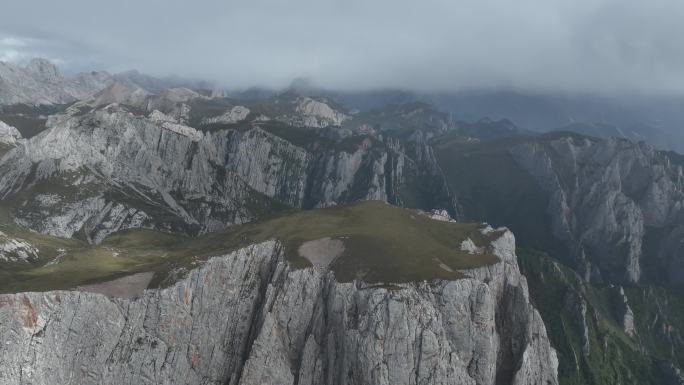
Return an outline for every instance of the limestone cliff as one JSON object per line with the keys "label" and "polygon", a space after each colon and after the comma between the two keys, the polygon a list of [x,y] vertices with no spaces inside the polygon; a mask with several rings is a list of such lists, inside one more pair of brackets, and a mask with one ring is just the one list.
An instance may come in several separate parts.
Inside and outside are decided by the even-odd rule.
{"label": "limestone cliff", "polygon": [[[97,244],[111,232],[133,227],[144,227],[195,234],[253,220],[261,214],[284,208],[320,207],[363,199],[379,199],[402,205],[404,200],[417,198],[448,201],[446,189],[437,177],[429,183],[438,187],[413,192],[413,179],[438,174],[427,143],[415,142],[409,146],[389,137],[382,140],[363,136],[342,137],[335,130],[331,139],[314,130],[306,134],[312,138],[309,146],[287,139],[259,123],[246,122],[244,127],[200,131],[156,110],[147,115],[135,115],[126,106],[111,104],[104,107],[92,109],[83,105],[71,108],[63,114],[50,116],[45,132],[20,143],[0,161],[0,196],[13,207],[14,222],[43,233],[69,238],[83,229],[88,240]],[[432,202],[427,202],[425,208],[433,208]]]}
{"label": "limestone cliff", "polygon": [[438,281],[372,286],[360,282],[338,283],[332,273],[321,268],[293,269],[285,261],[279,243],[272,241],[254,245],[221,257],[213,258],[170,287],[143,291],[136,299],[111,298],[78,290],[0,295],[0,382],[8,385],[31,384],[111,384],[115,383],[164,384],[557,384],[555,351],[550,347],[542,320],[529,301],[526,281],[517,268],[513,235],[507,231],[492,242],[492,250],[501,260],[492,266],[464,272],[470,277],[454,281]]}
{"label": "limestone cliff", "polygon": [[[590,277],[597,267],[603,278],[613,282],[635,282],[640,280],[643,268],[670,272],[664,277],[675,283],[684,280],[681,253],[681,236],[684,219],[684,176],[682,166],[663,153],[648,145],[615,138],[605,139],[566,136],[557,139],[526,143],[511,148],[514,159],[533,176],[550,197],[547,212],[550,217],[554,236],[568,244],[586,277]],[[652,244],[645,243],[650,231],[657,236]]]}

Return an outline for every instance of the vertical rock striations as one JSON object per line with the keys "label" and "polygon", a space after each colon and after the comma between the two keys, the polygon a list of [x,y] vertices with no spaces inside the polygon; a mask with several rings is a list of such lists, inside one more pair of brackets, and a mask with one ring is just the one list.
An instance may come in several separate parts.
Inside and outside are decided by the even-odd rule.
{"label": "vertical rock striations", "polygon": [[255,124],[247,122],[244,128],[201,131],[186,125],[157,110],[143,117],[127,111],[128,107],[112,104],[105,107],[82,113],[74,106],[65,114],[52,116],[47,123],[48,129],[35,137],[21,142],[0,161],[0,196],[8,201],[16,197],[13,216],[16,222],[40,232],[68,238],[84,229],[87,240],[97,243],[112,232],[133,227],[144,227],[195,234],[253,220],[263,214],[284,208],[322,207],[363,199],[385,200],[397,204],[428,208],[449,206],[449,193],[439,177],[439,171],[429,146],[422,140],[406,144],[390,137],[383,140],[358,136],[348,140],[344,149],[313,132],[308,135],[319,139],[310,148],[297,145]]}
{"label": "vertical rock striations", "polygon": [[225,256],[214,258],[169,288],[145,291],[138,299],[112,299],[98,294],[73,291],[0,295],[0,382],[9,385],[32,384],[99,384],[122,383],[151,384],[510,384],[557,384],[555,351],[550,347],[542,320],[529,301],[526,283],[515,262],[513,234],[505,231],[491,245],[500,262],[488,267],[464,272],[470,277],[458,280],[372,286],[360,282],[338,283],[332,273],[319,268],[293,270],[284,259],[279,243],[271,241],[248,247]]}
{"label": "vertical rock striations", "polygon": [[[675,284],[684,280],[680,247],[681,227],[684,222],[684,181],[682,165],[675,162],[667,155],[643,143],[635,143],[619,138],[599,139],[584,137],[567,136],[562,138],[529,142],[510,148],[515,160],[534,177],[550,197],[547,212],[550,217],[554,236],[567,244],[578,263],[590,276],[596,265],[604,279],[613,282],[639,282],[645,268],[657,271],[670,271],[668,279]],[[649,232],[658,240],[652,246],[645,243]],[[642,260],[646,250],[649,260]]]}

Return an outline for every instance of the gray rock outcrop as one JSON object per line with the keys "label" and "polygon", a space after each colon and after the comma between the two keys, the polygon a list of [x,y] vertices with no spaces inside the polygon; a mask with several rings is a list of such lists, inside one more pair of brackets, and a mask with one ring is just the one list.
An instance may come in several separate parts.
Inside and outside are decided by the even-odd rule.
{"label": "gray rock outcrop", "polygon": [[341,126],[343,122],[349,119],[348,115],[332,107],[324,101],[316,100],[309,97],[299,96],[290,101],[292,110],[276,117],[276,119],[291,125],[315,128],[321,128],[331,126]]}
{"label": "gray rock outcrop", "polygon": [[567,244],[578,264],[587,266],[589,272],[594,264],[609,282],[635,282],[641,279],[645,235],[649,228],[661,229],[666,234],[651,257],[650,264],[661,264],[674,273],[668,278],[674,282],[681,282],[684,278],[681,267],[684,263],[678,249],[682,238],[668,234],[681,234],[681,227],[684,222],[684,175],[682,166],[671,161],[669,157],[648,145],[615,138],[603,139],[577,138],[568,136],[552,140],[531,141],[514,147],[510,150],[516,161],[533,176],[551,198],[547,208],[554,236]]}
{"label": "gray rock outcrop", "polygon": [[37,260],[39,251],[36,247],[24,239],[14,238],[9,236],[0,230],[0,261],[11,262],[27,262]]}
{"label": "gray rock outcrop", "polygon": [[620,286],[619,291],[619,309],[621,312],[621,322],[624,332],[631,337],[633,337],[636,335],[636,331],[634,315],[633,311],[630,306],[627,296],[625,294],[624,288]]}
{"label": "gray rock outcrop", "polygon": [[[429,146],[421,141],[408,146],[390,138],[383,141],[366,139],[356,148],[340,149],[333,146],[301,147],[254,124],[244,129],[223,129],[215,131],[202,131],[178,122],[176,118],[157,110],[141,116],[133,114],[114,97],[111,104],[83,112],[83,103],[68,109],[64,114],[50,116],[45,131],[19,144],[0,161],[0,196],[7,200],[20,193],[25,197],[14,207],[13,218],[17,223],[43,233],[69,238],[84,228],[88,239],[97,242],[109,233],[136,226],[195,234],[200,232],[216,230],[255,219],[258,214],[279,207],[322,207],[365,199],[376,199],[402,205],[402,192],[411,189],[414,178],[423,177],[435,186],[413,194],[435,200],[448,196],[444,183],[440,184],[439,171]],[[49,186],[50,197],[40,191],[40,186]],[[114,85],[100,96],[119,87]],[[424,206],[434,207],[431,201]]]}
{"label": "gray rock outcrop", "polygon": [[218,116],[206,118],[202,119],[204,124],[234,124],[242,121],[246,119],[250,112],[249,108],[242,106],[235,106],[228,110],[224,113]]}
{"label": "gray rock outcrop", "polygon": [[16,128],[11,126],[7,124],[0,120],[0,144],[4,144],[7,145],[12,146],[16,145],[18,141],[22,139],[22,135]]}
{"label": "gray rock outcrop", "polygon": [[362,282],[338,283],[331,272],[312,268],[294,270],[285,262],[279,243],[271,241],[251,246],[225,256],[213,258],[170,287],[145,291],[136,299],[110,298],[100,294],[72,291],[0,295],[0,382],[7,385],[40,384],[298,384],[557,384],[555,351],[550,347],[543,321],[530,303],[525,278],[519,273],[514,254],[514,237],[506,231],[491,244],[501,261],[488,267],[467,271],[468,278],[452,281],[421,282],[372,287]]}

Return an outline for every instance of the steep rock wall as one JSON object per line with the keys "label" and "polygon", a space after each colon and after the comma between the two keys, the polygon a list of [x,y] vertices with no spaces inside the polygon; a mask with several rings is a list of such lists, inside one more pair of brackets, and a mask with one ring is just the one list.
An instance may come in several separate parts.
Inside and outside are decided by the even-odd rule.
{"label": "steep rock wall", "polygon": [[0,295],[0,382],[8,385],[31,384],[106,384],[115,383],[166,384],[556,384],[556,356],[547,339],[544,324],[529,300],[525,278],[519,273],[514,253],[514,237],[507,231],[491,245],[502,261],[489,267],[468,271],[469,278],[453,281],[437,281],[372,287],[360,282],[338,283],[330,272],[313,268],[292,270],[284,260],[279,243],[271,241],[248,247],[225,256],[212,259],[169,288],[145,291],[138,299],[111,299],[100,294],[72,291]]}

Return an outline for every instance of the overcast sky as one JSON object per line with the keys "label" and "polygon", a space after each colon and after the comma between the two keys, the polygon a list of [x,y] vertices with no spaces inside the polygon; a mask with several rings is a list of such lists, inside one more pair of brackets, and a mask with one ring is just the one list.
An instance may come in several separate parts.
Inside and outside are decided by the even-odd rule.
{"label": "overcast sky", "polygon": [[423,90],[448,90],[468,88],[495,87],[520,89],[619,92],[623,91],[684,93],[684,0],[411,0],[282,0],[278,1],[160,0],[3,0],[0,16],[0,60],[22,62],[36,55],[56,60],[64,71],[104,69],[114,72],[133,69],[159,76],[172,74],[217,81],[228,87],[285,86],[295,77],[307,77],[319,86],[341,89],[401,88]]}

